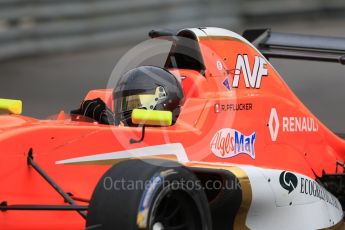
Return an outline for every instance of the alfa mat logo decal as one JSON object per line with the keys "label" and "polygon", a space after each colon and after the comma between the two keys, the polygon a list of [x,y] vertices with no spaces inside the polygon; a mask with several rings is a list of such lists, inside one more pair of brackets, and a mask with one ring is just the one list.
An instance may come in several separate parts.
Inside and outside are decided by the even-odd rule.
{"label": "alfa mat logo decal", "polygon": [[223,128],[216,133],[213,137],[210,144],[211,150],[217,157],[224,158],[229,158],[234,157],[240,154],[245,154],[249,156],[253,159],[255,159],[255,146],[256,134],[254,131],[251,135],[247,136],[238,131],[234,129],[228,128]]}
{"label": "alfa mat logo decal", "polygon": [[284,171],[280,174],[279,181],[280,183],[283,188],[288,191],[288,194],[290,194],[293,190],[297,188],[298,183],[298,179],[297,176],[292,173],[285,171]]}

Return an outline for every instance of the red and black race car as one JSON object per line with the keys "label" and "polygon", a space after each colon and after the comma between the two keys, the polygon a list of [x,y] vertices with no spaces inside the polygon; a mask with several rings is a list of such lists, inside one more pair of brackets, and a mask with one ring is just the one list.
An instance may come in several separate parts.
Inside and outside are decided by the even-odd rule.
{"label": "red and black race car", "polygon": [[333,133],[314,116],[293,93],[270,63],[267,58],[283,58],[345,63],[345,39],[280,33],[275,33],[268,30],[248,30],[241,36],[228,30],[217,28],[191,28],[182,30],[175,34],[162,31],[151,31],[150,36],[156,41],[168,41],[172,43],[164,68],[149,66],[139,66],[121,76],[113,88],[90,91],[78,109],[73,111],[71,115],[61,112],[55,119],[41,120],[21,115],[21,101],[0,99],[0,229],[117,229],[186,230],[272,229],[344,229],[345,187],[345,141]]}

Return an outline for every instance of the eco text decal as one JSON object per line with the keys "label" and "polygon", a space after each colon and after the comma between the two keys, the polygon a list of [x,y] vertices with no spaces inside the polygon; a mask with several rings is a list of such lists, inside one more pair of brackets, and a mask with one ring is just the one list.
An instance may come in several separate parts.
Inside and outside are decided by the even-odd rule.
{"label": "eco text decal", "polygon": [[288,194],[297,192],[299,194],[318,198],[328,203],[338,209],[342,209],[337,199],[332,195],[323,187],[315,181],[304,177],[297,177],[294,173],[285,171],[284,171],[280,174],[279,179],[279,181],[282,188],[288,191]]}
{"label": "eco text decal", "polygon": [[246,136],[240,132],[234,129],[228,128],[223,128],[216,133],[213,137],[211,141],[210,146],[212,151],[217,157],[224,158],[229,158],[234,157],[240,154],[245,154],[249,156],[253,159],[255,159],[255,146],[256,134],[254,131],[250,136]]}

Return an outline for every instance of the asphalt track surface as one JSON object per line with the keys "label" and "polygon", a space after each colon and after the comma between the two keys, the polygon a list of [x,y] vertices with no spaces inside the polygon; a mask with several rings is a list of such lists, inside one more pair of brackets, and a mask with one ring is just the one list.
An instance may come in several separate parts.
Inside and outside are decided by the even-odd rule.
{"label": "asphalt track surface", "polygon": [[[52,114],[56,114],[61,110],[69,111],[79,106],[82,99],[90,89],[105,88],[109,77],[117,61],[132,45],[124,47],[116,47],[99,50],[91,50],[82,52],[17,59],[0,63],[0,98],[18,98],[23,100],[24,114],[40,118],[45,118]],[[296,94],[319,119],[335,132],[345,132],[345,89],[345,66],[338,64],[288,60],[272,60],[273,65]],[[302,22],[295,21],[289,22],[271,23],[251,24],[242,28],[264,28],[271,27],[274,31],[339,36],[345,37],[345,19],[320,20],[316,19]]]}

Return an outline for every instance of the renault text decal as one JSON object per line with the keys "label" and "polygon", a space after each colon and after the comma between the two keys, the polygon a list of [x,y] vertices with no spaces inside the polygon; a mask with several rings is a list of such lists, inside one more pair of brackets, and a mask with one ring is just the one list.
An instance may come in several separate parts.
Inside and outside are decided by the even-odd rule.
{"label": "renault text decal", "polygon": [[278,134],[280,131],[285,132],[317,132],[319,129],[317,121],[313,118],[308,116],[281,116],[280,118],[276,109],[277,108],[272,108],[270,114],[268,125],[272,141],[276,141],[278,137]]}

